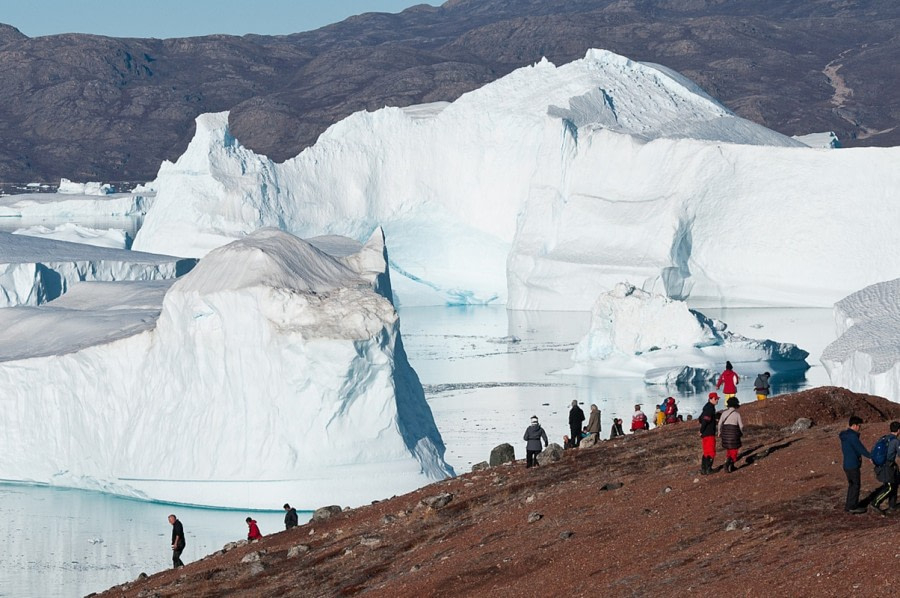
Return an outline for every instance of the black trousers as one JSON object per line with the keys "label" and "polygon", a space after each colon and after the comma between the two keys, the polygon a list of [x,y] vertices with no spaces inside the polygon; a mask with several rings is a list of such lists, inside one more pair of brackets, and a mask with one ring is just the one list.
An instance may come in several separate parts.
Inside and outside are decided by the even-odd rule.
{"label": "black trousers", "polygon": [[856,468],[852,469],[844,469],[848,482],[848,486],[845,507],[847,511],[855,509],[859,506],[859,496],[861,487],[860,472],[860,468]]}
{"label": "black trousers", "polygon": [[572,447],[576,447],[580,444],[581,436],[582,431],[580,425],[574,425],[570,424],[570,443]]}
{"label": "black trousers", "polygon": [[526,467],[529,468],[533,466],[537,466],[538,464],[537,459],[537,455],[542,451],[538,450],[526,450]]}
{"label": "black trousers", "polygon": [[183,547],[178,549],[173,549],[173,568],[176,568],[184,566],[184,564],[181,560],[180,557],[184,549]]}
{"label": "black trousers", "polygon": [[888,506],[892,507],[896,504],[898,487],[898,471],[896,466],[892,462],[876,470],[876,477],[883,484],[871,494],[872,504],[877,507],[886,499],[888,500]]}

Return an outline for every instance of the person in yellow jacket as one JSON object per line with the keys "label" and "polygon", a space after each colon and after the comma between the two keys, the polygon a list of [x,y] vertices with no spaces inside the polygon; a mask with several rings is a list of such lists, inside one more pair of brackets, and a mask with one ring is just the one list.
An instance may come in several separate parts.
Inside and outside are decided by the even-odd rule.
{"label": "person in yellow jacket", "polygon": [[655,423],[656,427],[662,426],[665,422],[665,413],[657,405],[655,413]]}

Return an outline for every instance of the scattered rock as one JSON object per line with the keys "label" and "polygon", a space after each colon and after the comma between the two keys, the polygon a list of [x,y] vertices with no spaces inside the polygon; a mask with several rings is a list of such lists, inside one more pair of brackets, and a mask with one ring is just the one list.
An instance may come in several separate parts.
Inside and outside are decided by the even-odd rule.
{"label": "scattered rock", "polygon": [[508,443],[504,443],[492,449],[490,456],[489,463],[489,467],[495,467],[504,463],[515,461],[515,454],[514,447]]}
{"label": "scattered rock", "polygon": [[622,487],[624,484],[621,482],[611,482],[603,485],[600,489],[602,491],[608,491],[615,490]]}
{"label": "scattered rock", "polygon": [[360,544],[364,546],[371,547],[375,547],[381,544],[382,540],[380,536],[370,535],[368,536],[363,536],[360,540]]}
{"label": "scattered rock", "polygon": [[733,520],[728,522],[725,527],[725,531],[734,531],[745,526],[745,522],[741,520]]}
{"label": "scattered rock", "polygon": [[389,514],[385,514],[382,518],[381,520],[382,524],[387,525],[393,523],[397,518],[393,515]]}
{"label": "scattered rock", "polygon": [[439,509],[444,507],[452,501],[454,496],[452,493],[446,493],[446,492],[434,496],[423,498],[420,502],[420,504],[426,507],[434,509]]}
{"label": "scattered rock", "polygon": [[288,550],[287,558],[294,558],[309,551],[310,550],[310,546],[304,544],[300,544],[292,547]]}
{"label": "scattered rock", "polygon": [[247,545],[247,540],[239,540],[241,541],[231,542],[224,545],[222,550],[226,553],[236,548]]}
{"label": "scattered rock", "polygon": [[249,571],[249,575],[253,576],[257,575],[263,572],[265,568],[261,562],[255,562],[250,565]]}
{"label": "scattered rock", "polygon": [[532,523],[536,522],[543,518],[542,514],[537,512],[533,512],[528,515],[527,521],[529,524]]}
{"label": "scattered rock", "polygon": [[562,458],[564,450],[562,446],[556,443],[551,443],[548,447],[538,454],[537,459],[539,465],[546,465],[558,461]]}
{"label": "scattered rock", "polygon": [[418,565],[413,565],[410,569],[410,573],[413,573],[420,570],[422,568]]}
{"label": "scattered rock", "polygon": [[473,465],[471,469],[472,472],[476,472],[485,470],[489,468],[490,464],[486,461],[482,461]]}
{"label": "scattered rock", "polygon": [[139,581],[147,578],[148,576],[149,575],[144,572],[142,572],[137,576],[136,581]]}
{"label": "scattered rock", "polygon": [[578,446],[579,449],[592,448],[598,444],[596,435],[591,435],[581,440]]}
{"label": "scattered rock", "polygon": [[661,493],[666,494],[671,492],[672,490],[672,488],[668,486],[664,488]]}
{"label": "scattered rock", "polygon": [[256,562],[260,561],[261,557],[260,553],[256,550],[245,555],[241,560],[242,563],[249,563]]}
{"label": "scattered rock", "polygon": [[536,500],[536,496],[534,494],[530,494],[525,500],[525,504],[529,504],[535,501]]}
{"label": "scattered rock", "polygon": [[322,521],[326,520],[331,517],[342,512],[342,507],[335,505],[323,507],[315,510],[312,516],[311,521]]}
{"label": "scattered rock", "polygon": [[566,540],[574,536],[576,534],[572,531],[564,531],[559,534],[560,539]]}
{"label": "scattered rock", "polygon": [[810,429],[814,424],[812,420],[808,418],[799,418],[789,428],[791,433],[794,433],[805,430]]}

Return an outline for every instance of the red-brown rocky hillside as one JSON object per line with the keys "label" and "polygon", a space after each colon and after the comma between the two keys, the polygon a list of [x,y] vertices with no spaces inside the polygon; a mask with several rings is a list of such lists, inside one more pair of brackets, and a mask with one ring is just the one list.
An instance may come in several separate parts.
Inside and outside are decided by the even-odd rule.
{"label": "red-brown rocky hillside", "polygon": [[[741,406],[746,433],[737,472],[699,476],[699,440],[696,422],[687,422],[603,443],[599,447],[565,451],[561,461],[530,470],[519,461],[431,485],[413,493],[348,511],[211,556],[176,571],[166,571],[107,591],[103,596],[127,597],[214,596],[388,596],[392,598],[434,596],[514,597],[611,595],[846,596],[886,595],[894,590],[900,556],[894,533],[900,530],[900,516],[845,514],[842,504],[846,486],[837,436],[852,413],[863,417],[862,439],[869,447],[893,419],[900,419],[900,405],[830,386]],[[426,507],[420,501],[445,493],[453,494],[446,506]],[[863,471],[863,496],[877,485],[868,463]],[[792,432],[791,426],[799,417],[813,420],[813,428]]]}

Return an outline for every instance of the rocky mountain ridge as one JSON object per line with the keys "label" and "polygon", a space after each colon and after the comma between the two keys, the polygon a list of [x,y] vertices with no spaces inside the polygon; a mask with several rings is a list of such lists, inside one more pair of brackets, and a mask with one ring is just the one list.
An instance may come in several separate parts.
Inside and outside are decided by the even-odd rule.
{"label": "rocky mountain ridge", "polygon": [[281,36],[211,36],[176,39],[132,39],[73,34],[28,38],[13,27],[0,24],[0,136],[0,182],[55,181],[62,177],[111,181],[152,179],[162,159],[175,159],[193,135],[193,120],[199,113],[230,110],[232,130],[244,144],[281,162],[313,143],[325,128],[355,111],[451,99],[545,56],[559,65],[580,57],[591,47],[605,48],[637,60],[661,63],[693,79],[739,115],[789,135],[834,130],[846,145],[900,145],[900,78],[895,76],[900,57],[900,5],[889,0],[868,0],[851,3],[829,0],[742,2],[738,0],[579,0],[557,4],[527,0],[452,0],[439,7],[420,5],[397,14],[368,13],[310,32]]}

